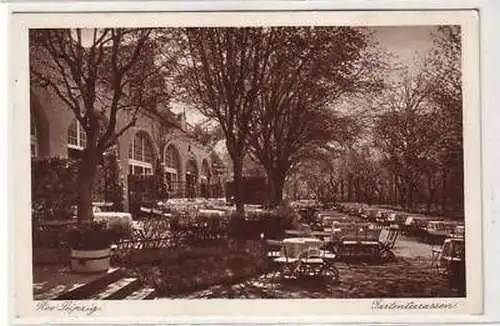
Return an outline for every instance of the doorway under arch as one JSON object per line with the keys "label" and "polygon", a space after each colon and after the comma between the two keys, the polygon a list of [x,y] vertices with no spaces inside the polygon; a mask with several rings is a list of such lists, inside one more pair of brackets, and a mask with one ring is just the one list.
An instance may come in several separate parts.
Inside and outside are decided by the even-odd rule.
{"label": "doorway under arch", "polygon": [[192,198],[196,197],[197,193],[198,175],[198,170],[196,162],[194,159],[191,159],[187,161],[186,166],[186,197],[191,198]]}
{"label": "doorway under arch", "polygon": [[171,144],[166,147],[164,155],[165,171],[165,180],[168,187],[169,192],[173,194],[177,193],[179,189],[179,185],[181,173],[180,156],[177,148],[172,144]]}
{"label": "doorway under arch", "polygon": [[210,179],[211,177],[209,165],[207,161],[208,160],[203,160],[201,169],[200,184],[200,192],[201,196],[205,198],[209,198],[210,196]]}

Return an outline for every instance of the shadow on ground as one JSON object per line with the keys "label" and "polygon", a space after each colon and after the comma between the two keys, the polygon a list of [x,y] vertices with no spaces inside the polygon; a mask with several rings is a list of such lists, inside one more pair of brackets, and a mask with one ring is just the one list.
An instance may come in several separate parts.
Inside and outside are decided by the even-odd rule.
{"label": "shadow on ground", "polygon": [[181,297],[190,299],[203,298],[286,298],[290,299],[299,298],[385,298],[390,297],[394,298],[417,297],[459,297],[458,292],[450,288],[446,278],[438,274],[435,269],[431,267],[428,259],[416,258],[400,258],[395,262],[382,265],[336,263],[341,278],[339,283],[318,279],[284,279],[278,275],[274,276],[270,274],[262,275],[234,285],[216,285],[202,291],[194,292]]}

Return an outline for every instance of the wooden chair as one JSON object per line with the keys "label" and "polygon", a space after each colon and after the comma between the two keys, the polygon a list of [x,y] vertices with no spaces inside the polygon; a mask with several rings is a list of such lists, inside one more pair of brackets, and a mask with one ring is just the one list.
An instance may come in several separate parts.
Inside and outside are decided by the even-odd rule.
{"label": "wooden chair", "polygon": [[296,270],[301,276],[313,277],[321,275],[323,269],[324,261],[321,255],[321,250],[314,248],[309,248],[300,253],[298,257],[298,262]]}
{"label": "wooden chair", "polygon": [[399,228],[391,227],[382,229],[379,239],[379,246],[380,256],[383,261],[394,260],[396,257],[392,250],[395,246],[400,236],[400,232]]}
{"label": "wooden chair", "polygon": [[306,277],[320,277],[329,282],[338,282],[340,279],[338,270],[333,263],[336,259],[336,254],[315,248],[310,248],[300,253],[295,271],[297,276]]}
{"label": "wooden chair", "polygon": [[280,257],[282,248],[282,242],[278,240],[274,240],[268,239],[266,241],[266,250],[267,258],[272,260],[276,258]]}
{"label": "wooden chair", "polygon": [[[295,278],[299,261],[299,257],[291,257],[288,252],[287,247],[282,245],[279,257],[273,258],[273,263],[277,266],[276,270],[279,275],[283,278]],[[277,275],[274,273],[273,277]]]}

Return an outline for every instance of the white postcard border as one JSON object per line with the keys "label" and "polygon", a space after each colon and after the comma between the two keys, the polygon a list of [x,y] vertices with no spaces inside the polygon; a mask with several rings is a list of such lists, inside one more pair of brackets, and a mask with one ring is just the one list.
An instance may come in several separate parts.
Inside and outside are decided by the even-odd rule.
{"label": "white postcard border", "polygon": [[[426,303],[433,302],[456,304],[455,308],[448,311],[438,310],[438,314],[477,313],[482,312],[482,285],[481,196],[481,164],[478,56],[478,21],[476,16],[466,12],[383,12],[334,12],[246,13],[182,13],[106,14],[17,14],[12,17],[11,43],[12,91],[14,96],[11,118],[12,139],[16,139],[16,145],[11,154],[15,167],[14,201],[15,215],[10,217],[13,221],[15,280],[13,295],[16,299],[16,318],[28,317],[65,318],[60,310],[36,311],[36,303],[32,301],[31,268],[31,247],[30,236],[29,167],[29,104],[27,94],[29,94],[27,59],[27,27],[33,27],[118,26],[180,26],[188,23],[198,26],[219,25],[222,20],[225,26],[239,24],[264,25],[333,24],[375,26],[400,25],[461,24],[463,29],[464,68],[464,127],[466,208],[467,250],[468,254],[467,261],[467,299],[396,299],[401,305],[409,302]],[[311,315],[326,318],[336,314],[405,314],[417,312],[410,310],[381,312],[371,309],[374,300],[351,299],[347,300],[300,300],[160,300],[141,302],[95,302],[103,309],[92,317],[94,321],[99,317],[121,316],[125,312],[131,312],[142,321],[151,316],[190,317],[203,316],[236,317],[244,315],[250,311],[261,316],[288,317],[300,315],[304,316]],[[418,310],[421,315],[435,312]]]}

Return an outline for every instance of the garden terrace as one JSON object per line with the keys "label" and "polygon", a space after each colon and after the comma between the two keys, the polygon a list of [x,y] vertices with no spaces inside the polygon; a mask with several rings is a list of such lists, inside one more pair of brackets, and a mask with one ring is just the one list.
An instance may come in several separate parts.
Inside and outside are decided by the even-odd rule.
{"label": "garden terrace", "polygon": [[[392,296],[462,296],[456,285],[450,286],[449,280],[438,273],[433,266],[432,247],[419,239],[402,235],[394,244],[392,261],[380,261],[368,255],[360,260],[351,259],[339,253],[335,264],[341,280],[336,284],[319,280],[302,280],[297,282],[273,277],[279,270],[269,261],[267,239],[274,239],[278,241],[291,236],[287,232],[313,236],[321,233],[329,244],[337,236],[343,241],[377,241],[385,225],[381,223],[365,221],[359,212],[343,208],[347,213],[338,209],[316,210],[305,218],[292,209],[264,210],[258,207],[249,207],[245,219],[233,220],[233,208],[216,201],[200,201],[194,202],[177,200],[166,204],[171,215],[145,218],[135,223],[135,228],[129,237],[116,244],[112,259],[113,266],[121,268],[125,278],[135,279],[144,287],[154,289],[156,296],[168,298],[185,297],[258,297],[291,298],[296,297],[367,298]],[[60,250],[56,238],[49,237],[53,248]],[[57,266],[65,266],[63,260],[55,262]],[[34,272],[46,266],[34,265]],[[324,231],[313,231],[314,227],[322,227]],[[421,283],[425,278],[426,286],[422,288]],[[354,203],[353,207],[367,207]],[[334,244],[332,250],[340,250]],[[44,244],[41,239],[37,243]]]}

